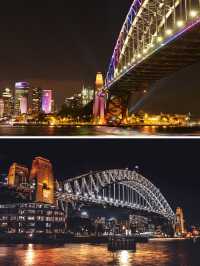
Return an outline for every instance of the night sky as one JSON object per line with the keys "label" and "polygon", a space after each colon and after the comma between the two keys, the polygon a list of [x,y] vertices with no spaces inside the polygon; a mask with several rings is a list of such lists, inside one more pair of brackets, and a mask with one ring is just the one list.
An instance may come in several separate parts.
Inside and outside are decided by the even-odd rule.
{"label": "night sky", "polygon": [[200,198],[199,189],[200,185],[199,170],[199,159],[200,141],[198,140],[144,140],[99,140],[80,140],[76,139],[72,140],[20,140],[0,140],[0,173],[6,173],[11,163],[16,162],[26,165],[30,167],[32,160],[35,156],[43,156],[52,161],[55,177],[60,180],[89,172],[91,170],[100,170],[120,168],[126,168],[133,169],[137,164],[140,168],[140,172],[159,188],[174,209],[178,206],[183,207],[188,222],[200,224],[200,217],[199,208]]}
{"label": "night sky", "polygon": [[80,89],[83,83],[94,85],[96,71],[106,72],[116,40],[124,20],[132,1],[130,0],[117,1],[113,0],[99,1],[68,1],[64,0],[52,1],[42,0],[44,1],[27,1],[20,0],[16,1],[6,1],[1,5],[0,16],[0,31],[1,35],[0,50],[0,80],[31,80],[35,85],[42,84],[42,86],[55,87],[58,92],[58,100],[64,95],[70,96],[77,88]]}
{"label": "night sky", "polygon": [[[41,86],[45,88],[54,88],[56,91],[56,96],[58,107],[63,101],[63,97],[70,96],[75,92],[79,91],[83,83],[93,85],[96,71],[101,71],[105,74],[118,36],[121,28],[131,4],[133,0],[126,0],[120,1],[112,0],[96,1],[98,0],[82,1],[68,1],[64,0],[52,1],[42,0],[44,1],[23,0],[13,1],[2,1],[0,12],[0,32],[1,36],[0,47],[0,87],[13,85],[15,80],[28,80],[35,86]],[[158,84],[158,88],[151,97],[146,100],[145,104],[141,108],[150,112],[176,112],[185,113],[190,112],[200,115],[199,101],[200,97],[200,81],[198,76],[200,64],[198,64],[187,71],[179,74],[167,81],[162,82]]]}

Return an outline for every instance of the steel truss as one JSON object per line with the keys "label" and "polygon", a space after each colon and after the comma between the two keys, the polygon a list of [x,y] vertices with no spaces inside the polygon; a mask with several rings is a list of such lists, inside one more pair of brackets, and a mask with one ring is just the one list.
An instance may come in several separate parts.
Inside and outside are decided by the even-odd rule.
{"label": "steel truss", "polygon": [[134,0],[121,31],[111,59],[106,79],[106,87],[109,88],[114,83],[136,66],[172,40],[179,33],[195,22],[200,18],[200,0]]}
{"label": "steel truss", "polygon": [[118,207],[123,207],[155,213],[160,215],[170,220],[174,219],[175,215],[168,203],[158,188],[157,188],[147,179],[135,171],[126,170],[108,170],[100,172],[94,172],[67,180],[62,184],[59,185],[56,195],[58,201],[65,202],[88,202],[105,205],[106,204]]}

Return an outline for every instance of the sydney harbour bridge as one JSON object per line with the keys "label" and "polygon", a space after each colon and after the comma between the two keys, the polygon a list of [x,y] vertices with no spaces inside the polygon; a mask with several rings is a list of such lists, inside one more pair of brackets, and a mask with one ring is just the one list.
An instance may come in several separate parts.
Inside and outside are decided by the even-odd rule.
{"label": "sydney harbour bridge", "polygon": [[178,71],[199,61],[200,57],[200,0],[134,0],[131,6],[122,28],[115,46],[110,62],[106,77],[104,88],[108,96],[107,102],[118,96],[126,107],[130,102],[131,95],[135,92],[146,92],[158,81]]}
{"label": "sydney harbour bridge", "polygon": [[68,203],[76,204],[80,202],[94,204],[113,206],[119,208],[126,208],[141,211],[158,215],[166,219],[170,222],[173,223],[175,219],[175,214],[165,198],[157,187],[152,184],[149,180],[137,172],[126,169],[115,169],[113,170],[109,170],[93,172],[66,180],[61,183],[57,183],[57,187],[56,198],[59,205],[60,203],[64,211]]}
{"label": "sydney harbour bridge", "polygon": [[149,179],[145,177],[139,172],[136,166],[134,170],[128,169],[110,169],[98,171],[91,171],[88,173],[70,178],[56,179],[53,174],[53,170],[51,162],[47,159],[42,157],[36,157],[33,161],[31,170],[29,175],[29,169],[25,166],[14,163],[10,166],[8,177],[4,183],[0,183],[0,190],[1,196],[0,211],[6,209],[13,208],[13,204],[20,204],[19,207],[23,209],[25,205],[34,209],[37,204],[44,207],[56,209],[61,211],[66,220],[73,218],[73,213],[79,213],[80,209],[88,208],[94,212],[98,210],[102,213],[115,212],[117,216],[123,216],[123,214],[138,215],[150,221],[161,221],[161,224],[167,224],[173,229],[177,221],[177,216],[164,196],[161,192]]}
{"label": "sydney harbour bridge", "polygon": [[[56,179],[53,174],[53,170],[51,162],[47,159],[42,157],[36,157],[33,161],[29,176],[29,171],[27,167],[14,163],[10,167],[7,180],[5,186],[14,191],[19,195],[27,202],[37,202],[59,207],[68,215],[67,210],[69,205],[75,208],[80,204],[94,206],[98,205],[104,207],[108,206],[120,209],[125,208],[130,210],[146,214],[147,216],[152,214],[163,218],[173,224],[175,220],[176,216],[169,204],[159,189],[147,178],[140,174],[136,166],[133,170],[127,169],[110,169],[99,171],[91,171],[88,173],[70,178]],[[6,198],[9,202],[10,196]]]}

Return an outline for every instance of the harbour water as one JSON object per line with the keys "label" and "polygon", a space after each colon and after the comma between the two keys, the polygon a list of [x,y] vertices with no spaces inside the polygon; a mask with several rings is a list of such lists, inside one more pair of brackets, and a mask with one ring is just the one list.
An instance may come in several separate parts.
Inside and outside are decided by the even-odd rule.
{"label": "harbour water", "polygon": [[153,136],[151,137],[158,136],[200,136],[200,126],[192,127],[177,127],[155,126],[146,126],[124,127],[118,127],[96,126],[18,126],[0,125],[0,136],[115,136],[144,137]]}
{"label": "harbour water", "polygon": [[0,266],[45,266],[100,266],[168,266],[200,266],[200,246],[195,245],[184,241],[171,241],[167,242],[159,241],[155,242],[151,242],[147,244],[137,244],[137,253],[122,251],[113,256],[113,254],[107,251],[106,245],[70,244],[61,246],[57,245],[52,246],[48,245],[35,245],[31,244],[25,245],[0,245]]}

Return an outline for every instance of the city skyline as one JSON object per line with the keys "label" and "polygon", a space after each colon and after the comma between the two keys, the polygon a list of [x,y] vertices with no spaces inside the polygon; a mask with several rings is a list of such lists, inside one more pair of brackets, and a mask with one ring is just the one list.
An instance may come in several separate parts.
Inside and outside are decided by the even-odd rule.
{"label": "city skyline", "polygon": [[[14,162],[27,165],[30,168],[33,158],[37,156],[42,156],[50,160],[53,165],[54,174],[57,179],[61,180],[87,173],[91,170],[93,171],[111,169],[124,169],[127,167],[132,170],[138,164],[140,173],[148,178],[158,187],[168,200],[172,207],[175,208],[178,206],[183,207],[188,223],[198,223],[200,219],[198,211],[199,194],[198,191],[199,182],[198,177],[198,168],[194,165],[198,165],[198,159],[195,157],[195,149],[198,150],[198,142],[193,141],[185,143],[185,141],[162,140],[152,141],[138,140],[131,143],[130,140],[106,140],[73,140],[75,141],[66,140],[65,143],[57,141],[50,141],[46,140],[45,142],[37,140],[37,148],[34,140],[23,140],[21,143],[20,140],[10,140],[9,143],[1,143],[1,173],[7,171],[9,166]],[[181,150],[187,150],[187,154],[183,154]],[[134,150],[137,156],[132,156]],[[20,148],[21,155],[17,152]],[[121,154],[116,154],[119,149]],[[68,156],[67,150],[71,151]],[[162,159],[159,157],[162,153]],[[192,152],[194,156],[190,156]]]}
{"label": "city skyline", "polygon": [[[98,2],[79,4],[81,10],[77,11],[75,3],[66,4],[63,0],[58,4],[46,4],[39,5],[34,2],[28,4],[23,1],[19,1],[10,6],[4,3],[4,13],[1,17],[2,22],[0,27],[2,39],[0,46],[0,55],[2,59],[0,64],[1,76],[1,84],[8,84],[10,80],[25,80],[47,89],[56,88],[56,103],[61,106],[63,97],[68,97],[80,91],[83,84],[94,86],[96,72],[101,71],[105,77],[113,49],[125,17],[131,5],[132,1],[128,0],[116,3],[112,0],[108,0],[104,5]],[[199,63],[186,70],[184,70],[155,85],[156,89],[149,96],[139,107],[145,111],[157,113],[161,112],[180,113],[186,113],[190,112],[195,115],[199,115],[198,100],[193,101],[200,97],[199,89],[200,85],[198,75]],[[15,24],[15,33],[11,29],[13,23]],[[73,14],[76,14],[76,23],[74,23]],[[53,27],[51,21],[52,17],[55,18]],[[27,25],[22,25],[25,18]],[[6,24],[4,20],[5,16],[7,17]],[[177,95],[179,103],[177,106]],[[12,46],[7,44],[12,42]],[[31,61],[31,65],[26,63]],[[28,28],[32,29],[31,33]]]}

